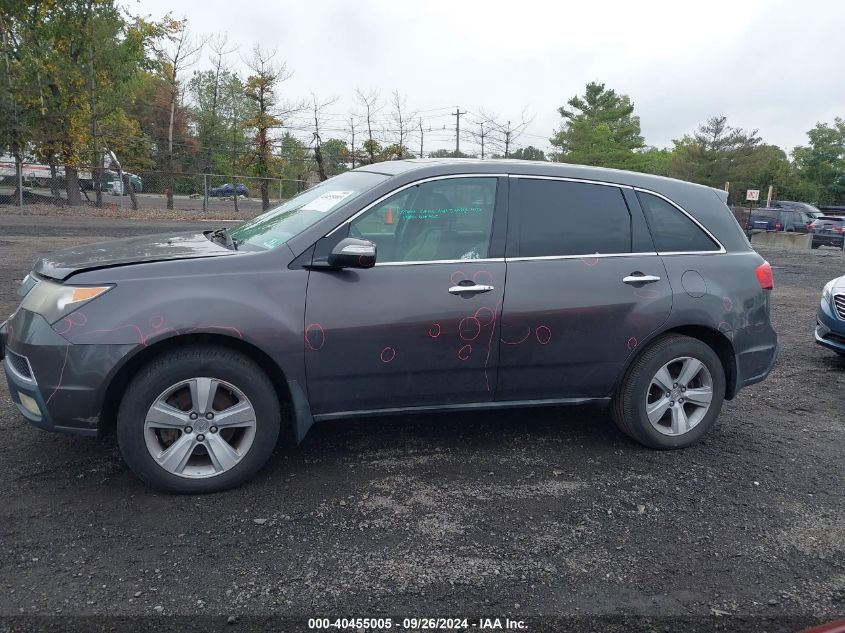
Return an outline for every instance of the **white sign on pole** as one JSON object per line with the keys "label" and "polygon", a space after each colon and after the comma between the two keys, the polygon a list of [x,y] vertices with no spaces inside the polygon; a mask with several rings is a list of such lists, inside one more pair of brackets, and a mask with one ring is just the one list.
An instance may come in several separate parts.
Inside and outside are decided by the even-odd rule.
{"label": "white sign on pole", "polygon": [[746,199],[748,201],[758,201],[759,199],[760,190],[756,190],[750,189],[752,190],[747,190]]}

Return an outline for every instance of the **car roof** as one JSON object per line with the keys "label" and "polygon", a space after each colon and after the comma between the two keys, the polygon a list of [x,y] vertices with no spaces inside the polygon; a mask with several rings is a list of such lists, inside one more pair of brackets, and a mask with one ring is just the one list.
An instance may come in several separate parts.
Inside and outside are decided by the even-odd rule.
{"label": "car roof", "polygon": [[359,167],[355,171],[364,171],[391,176],[406,175],[418,171],[421,178],[431,176],[470,173],[503,173],[515,175],[560,177],[565,178],[580,179],[635,186],[660,191],[678,186],[702,188],[715,193],[721,198],[725,198],[725,191],[707,186],[655,175],[609,168],[544,161],[532,161],[508,159],[492,159],[484,160],[472,158],[425,158],[388,161]]}

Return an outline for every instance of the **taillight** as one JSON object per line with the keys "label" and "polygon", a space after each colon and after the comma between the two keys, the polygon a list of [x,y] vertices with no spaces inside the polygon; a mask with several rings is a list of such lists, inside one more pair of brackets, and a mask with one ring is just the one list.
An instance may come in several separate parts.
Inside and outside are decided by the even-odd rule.
{"label": "taillight", "polygon": [[782,230],[782,226],[780,223],[776,223],[775,227],[775,231],[778,231]]}
{"label": "taillight", "polygon": [[765,261],[755,269],[755,273],[762,290],[773,290],[773,273],[770,264],[766,261]]}
{"label": "taillight", "polygon": [[845,227],[836,226],[832,229],[836,232],[845,232]]}

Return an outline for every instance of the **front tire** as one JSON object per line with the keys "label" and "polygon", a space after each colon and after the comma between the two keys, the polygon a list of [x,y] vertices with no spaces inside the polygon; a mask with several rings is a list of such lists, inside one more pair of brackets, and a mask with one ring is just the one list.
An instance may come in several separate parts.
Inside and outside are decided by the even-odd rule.
{"label": "front tire", "polygon": [[144,366],[130,382],[121,402],[117,418],[118,443],[124,459],[136,475],[151,487],[164,492],[197,494],[221,491],[238,486],[251,479],[270,457],[279,433],[281,418],[278,398],[272,383],[260,367],[245,355],[227,348],[208,346],[192,346],[165,353]]}
{"label": "front tire", "polygon": [[656,449],[671,449],[684,448],[697,442],[714,424],[721,410],[725,392],[725,375],[721,361],[713,349],[702,341],[687,336],[671,334],[657,339],[635,361],[626,374],[612,402],[612,415],[620,430],[643,445]]}

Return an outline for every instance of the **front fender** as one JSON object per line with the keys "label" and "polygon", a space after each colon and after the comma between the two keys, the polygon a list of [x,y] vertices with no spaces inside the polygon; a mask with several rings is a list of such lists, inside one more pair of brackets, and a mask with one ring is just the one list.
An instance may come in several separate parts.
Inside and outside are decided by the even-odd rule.
{"label": "front fender", "polygon": [[188,335],[207,334],[236,339],[263,352],[279,367],[288,383],[296,383],[307,401],[304,365],[304,314],[307,270],[282,270],[261,272],[120,280],[113,289],[53,324],[52,329],[74,346],[118,345],[126,351],[114,368],[108,382],[129,362],[144,350],[174,338]]}

